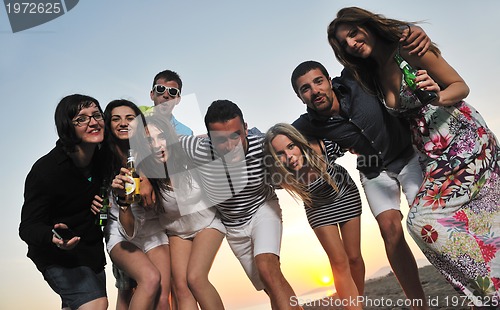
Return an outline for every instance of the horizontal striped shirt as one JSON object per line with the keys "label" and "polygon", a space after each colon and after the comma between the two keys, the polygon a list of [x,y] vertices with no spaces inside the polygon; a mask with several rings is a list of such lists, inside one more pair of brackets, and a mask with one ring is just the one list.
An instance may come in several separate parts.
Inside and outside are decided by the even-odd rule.
{"label": "horizontal striped shirt", "polygon": [[308,185],[308,189],[311,195],[312,203],[312,207],[305,207],[307,217],[310,225],[313,229],[322,226],[333,225],[347,221],[361,215],[362,208],[360,195],[356,185],[345,168],[335,163],[336,158],[342,156],[343,152],[337,144],[324,139],[326,158],[329,165],[327,171],[334,181],[338,188],[338,192],[329,184],[323,178],[319,177]]}
{"label": "horizontal striped shirt", "polygon": [[216,153],[209,138],[203,138],[191,136],[180,136],[181,145],[193,162],[202,180],[202,184],[211,203],[216,206],[220,213],[224,225],[232,227],[240,226],[248,222],[263,203],[268,200],[276,197],[273,188],[264,182],[266,171],[263,161],[264,157],[262,144],[263,136],[248,135],[248,148],[244,161],[233,163],[228,163]]}

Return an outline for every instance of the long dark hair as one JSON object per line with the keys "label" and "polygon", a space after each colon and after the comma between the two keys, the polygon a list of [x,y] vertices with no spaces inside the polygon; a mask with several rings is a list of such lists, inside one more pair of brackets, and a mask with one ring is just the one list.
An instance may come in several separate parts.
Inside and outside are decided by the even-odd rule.
{"label": "long dark hair", "polygon": [[[142,158],[138,165],[138,169],[142,175],[146,176],[151,184],[156,197],[163,198],[156,200],[155,209],[159,212],[163,212],[162,201],[167,195],[171,195],[174,190],[182,190],[189,194],[192,187],[192,177],[189,171],[193,166],[186,154],[180,145],[178,138],[172,125],[163,116],[153,115],[145,118],[145,134],[149,135],[149,130],[152,126],[158,129],[162,134],[165,139],[168,156],[167,162],[160,165],[153,156],[152,144],[148,143],[148,154],[137,155]],[[132,139],[140,138],[139,132],[135,134]],[[139,152],[145,151],[147,147],[140,147]],[[148,141],[147,136],[145,140]],[[139,142],[138,144],[144,144]]]}
{"label": "long dark hair", "polygon": [[123,167],[123,156],[126,156],[126,154],[120,154],[118,150],[119,146],[119,139],[114,135],[112,130],[111,125],[112,112],[115,108],[123,106],[129,107],[133,110],[136,117],[140,117],[143,121],[143,125],[145,118],[140,109],[132,102],[128,100],[122,99],[110,101],[106,107],[104,112],[105,120],[105,145],[104,149],[106,153],[106,171],[105,175],[111,180],[119,173],[121,167]]}
{"label": "long dark hair", "polygon": [[[345,25],[362,28],[368,30],[381,41],[387,44],[397,44],[402,37],[405,30],[409,29],[409,25],[418,23],[416,22],[410,22],[387,18],[382,15],[373,13],[364,9],[356,7],[347,7],[338,11],[336,18],[330,24],[327,29],[328,41],[333,50],[338,61],[345,67],[350,70],[357,81],[360,82],[364,89],[375,96],[378,92],[378,83],[377,78],[378,64],[371,58],[363,59],[349,54],[336,38],[336,33],[339,26]],[[438,55],[440,52],[436,45],[432,43],[428,50]]]}

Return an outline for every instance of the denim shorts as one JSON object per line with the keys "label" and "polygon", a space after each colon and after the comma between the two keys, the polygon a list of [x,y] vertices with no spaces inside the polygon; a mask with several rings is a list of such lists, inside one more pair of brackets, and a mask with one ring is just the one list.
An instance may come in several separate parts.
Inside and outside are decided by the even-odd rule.
{"label": "denim shorts", "polygon": [[43,275],[49,286],[62,298],[62,308],[69,307],[72,309],[77,309],[84,304],[102,297],[107,297],[106,288],[106,280],[105,271],[96,274],[92,269],[86,266],[82,266],[71,268],[64,267],[57,265],[53,265],[46,268]]}

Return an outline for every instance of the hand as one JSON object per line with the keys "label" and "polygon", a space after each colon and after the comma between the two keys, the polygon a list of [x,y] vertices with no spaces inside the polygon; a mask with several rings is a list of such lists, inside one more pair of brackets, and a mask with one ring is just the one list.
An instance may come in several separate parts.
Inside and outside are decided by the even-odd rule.
{"label": "hand", "polygon": [[111,184],[111,188],[112,187],[114,192],[118,197],[122,197],[125,196],[125,183],[127,182],[132,183],[133,181],[130,177],[130,172],[129,170],[125,168],[121,168],[120,170],[120,174],[116,175]]}
{"label": "hand", "polygon": [[418,86],[418,88],[428,91],[433,91],[437,93],[439,93],[440,89],[439,85],[433,80],[431,76],[428,75],[426,70],[418,70],[417,73],[415,80]]}
{"label": "hand", "polygon": [[153,190],[153,188],[149,180],[145,177],[141,177],[141,191],[140,189],[142,201],[144,207],[153,207],[155,203],[156,199],[155,194]]}
{"label": "hand", "polygon": [[[59,249],[64,250],[72,250],[78,244],[80,240],[80,236],[76,236],[68,240],[64,240],[57,238],[53,233],[52,241]],[[67,225],[62,223],[57,223],[59,224],[55,224],[53,228],[69,229]]]}
{"label": "hand", "polygon": [[103,206],[102,204],[103,200],[99,195],[95,195],[91,205],[91,212],[95,215],[97,215],[100,211],[100,210]]}
{"label": "hand", "polygon": [[400,40],[404,49],[410,49],[409,54],[416,54],[420,56],[424,55],[428,50],[432,41],[430,39],[425,32],[421,27],[413,25],[408,27],[403,31],[402,36]]}

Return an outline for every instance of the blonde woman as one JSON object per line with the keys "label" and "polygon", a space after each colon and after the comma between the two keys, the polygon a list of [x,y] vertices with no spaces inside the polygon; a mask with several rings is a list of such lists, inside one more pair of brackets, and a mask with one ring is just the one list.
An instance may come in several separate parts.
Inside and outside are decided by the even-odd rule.
{"label": "blonde woman", "polygon": [[[304,202],[306,214],[310,225],[328,256],[335,281],[335,286],[340,299],[353,300],[364,293],[364,280],[365,268],[360,249],[360,226],[361,204],[359,192],[355,184],[346,170],[339,165],[335,164],[335,159],[343,154],[335,143],[327,140],[307,141],[295,128],[288,124],[280,123],[270,128],[267,132],[264,141],[265,161],[272,183],[284,189],[291,194]],[[345,308],[348,309],[361,309],[361,305]]]}

